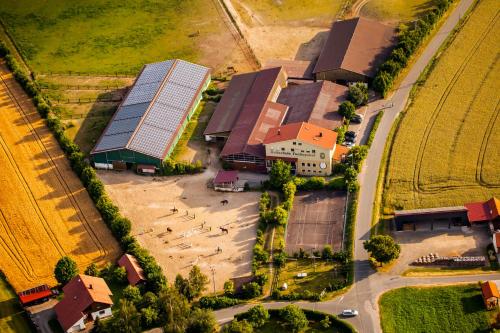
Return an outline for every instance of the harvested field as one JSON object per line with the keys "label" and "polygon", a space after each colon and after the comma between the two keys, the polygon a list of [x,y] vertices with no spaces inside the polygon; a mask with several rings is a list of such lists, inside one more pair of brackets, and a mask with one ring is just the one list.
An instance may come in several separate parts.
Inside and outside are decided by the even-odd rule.
{"label": "harvested field", "polygon": [[[210,167],[203,174],[155,178],[135,175],[131,172],[98,171],[98,175],[102,179],[111,198],[119,207],[122,213],[132,221],[132,233],[138,240],[141,245],[148,249],[162,267],[169,281],[173,282],[177,273],[186,276],[193,265],[198,265],[210,279],[210,283],[207,287],[209,291],[213,291],[211,267],[215,272],[215,280],[216,290],[222,290],[224,282],[231,278],[251,275],[252,250],[255,243],[258,214],[258,203],[260,192],[222,193],[207,188],[207,181],[215,176],[217,169]],[[223,199],[230,201],[227,205],[220,204]],[[227,228],[227,234],[220,227]],[[177,213],[171,211],[175,206]],[[241,179],[246,178],[240,174]]]}
{"label": "harvested field", "polygon": [[371,18],[376,20],[394,24],[401,22],[408,22],[414,20],[420,16],[423,15],[433,8],[436,0],[366,0],[360,11],[360,16]]}
{"label": "harvested field", "polygon": [[92,262],[102,265],[116,259],[120,251],[118,245],[104,223],[80,181],[73,172],[63,153],[28,98],[2,63],[0,67],[0,130],[0,211],[0,266],[16,291],[24,290],[45,283],[51,285],[57,284],[52,274],[55,264],[61,256],[68,255],[75,259],[81,271]]}
{"label": "harvested field", "polygon": [[500,94],[498,87],[500,76],[499,52],[500,48],[500,34],[497,33],[500,28],[500,2],[493,0],[484,0],[478,4],[450,45],[440,56],[403,117],[393,141],[385,184],[384,203],[384,213],[389,214],[395,209],[402,209],[462,205],[467,202],[483,200],[500,194],[500,124],[499,112]]}
{"label": "harvested field", "polygon": [[297,252],[301,248],[307,251],[316,249],[320,250],[326,245],[331,245],[334,251],[338,251],[342,249],[342,242],[345,210],[346,198],[345,192],[319,191],[312,192],[300,192],[296,194],[286,233],[286,251],[290,254]]}

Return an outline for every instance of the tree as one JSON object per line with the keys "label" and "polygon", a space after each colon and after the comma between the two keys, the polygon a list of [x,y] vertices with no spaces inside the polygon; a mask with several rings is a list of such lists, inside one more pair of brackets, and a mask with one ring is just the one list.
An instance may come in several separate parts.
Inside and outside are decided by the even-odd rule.
{"label": "tree", "polygon": [[355,106],[352,102],[348,101],[345,101],[340,104],[338,111],[339,114],[349,120],[350,120],[354,117],[355,113]]}
{"label": "tree", "polygon": [[324,259],[332,259],[333,257],[333,251],[331,246],[329,245],[327,245],[323,248],[321,256],[323,260]]}
{"label": "tree", "polygon": [[140,291],[138,287],[130,285],[128,285],[123,291],[122,297],[127,300],[131,302],[135,305],[139,304],[142,300]]}
{"label": "tree", "polygon": [[189,284],[191,291],[191,295],[194,299],[195,298],[201,295],[201,294],[206,288],[207,283],[208,285],[209,280],[207,276],[201,272],[200,268],[196,265],[194,265],[191,270],[189,274]]}
{"label": "tree", "polygon": [[253,251],[255,259],[260,262],[264,263],[268,262],[269,258],[269,254],[268,253],[261,244],[256,244],[254,247]]}
{"label": "tree", "polygon": [[187,325],[187,318],[189,315],[189,305],[184,297],[174,288],[166,288],[161,291],[158,300],[160,324],[163,326],[165,333],[184,333]]}
{"label": "tree", "polygon": [[277,206],[273,211],[273,213],[272,218],[274,222],[280,225],[286,225],[288,221],[288,211],[286,210],[281,206]]}
{"label": "tree", "polygon": [[373,81],[373,89],[378,92],[382,94],[384,98],[385,97],[391,88],[393,83],[393,78],[390,74],[385,71],[379,71]]}
{"label": "tree", "polygon": [[234,282],[231,280],[229,280],[224,283],[224,294],[229,297],[232,297],[234,294]]}
{"label": "tree", "polygon": [[114,235],[120,240],[129,234],[131,229],[131,221],[128,219],[122,216],[116,216],[112,222],[111,223],[111,229]]}
{"label": "tree", "polygon": [[253,326],[246,320],[239,321],[236,319],[231,322],[231,323],[227,325],[222,329],[221,333],[253,333]]}
{"label": "tree", "polygon": [[99,270],[96,264],[95,263],[91,263],[86,269],[84,272],[85,275],[93,276],[95,277],[99,276]]}
{"label": "tree", "polygon": [[400,245],[396,243],[392,237],[387,235],[377,235],[368,240],[364,242],[364,247],[377,262],[382,263],[387,263],[399,257],[400,251]]}
{"label": "tree", "polygon": [[123,267],[116,267],[113,271],[112,275],[112,279],[116,282],[119,283],[123,283],[126,281],[127,275],[126,269]]}
{"label": "tree", "polygon": [[283,267],[286,263],[287,259],[287,255],[285,252],[281,252],[274,255],[274,264],[278,267]]}
{"label": "tree", "polygon": [[68,256],[63,256],[57,263],[54,270],[54,274],[57,281],[62,285],[67,284],[72,278],[78,274],[78,270],[76,262]]}
{"label": "tree", "polygon": [[366,105],[366,104],[368,100],[368,87],[366,83],[361,82],[357,82],[355,83],[354,83],[349,86],[348,99],[349,100],[357,107],[362,105]]}
{"label": "tree", "polygon": [[254,282],[251,282],[244,284],[241,289],[241,293],[243,298],[248,299],[254,298],[260,296],[262,293],[262,288],[258,283]]}
{"label": "tree", "polygon": [[141,328],[140,321],[141,317],[136,308],[129,300],[121,299],[119,305],[119,309],[114,315],[112,320],[112,324],[113,332],[126,333],[132,333],[141,332]]}
{"label": "tree", "polygon": [[192,299],[190,292],[190,288],[188,279],[183,278],[181,274],[177,274],[175,280],[174,285],[176,289],[178,292],[189,300]]}
{"label": "tree", "polygon": [[92,201],[97,202],[102,195],[103,197],[104,191],[104,186],[102,182],[97,178],[93,178],[95,179],[91,179],[87,187],[90,197],[94,200]]}
{"label": "tree", "polygon": [[302,310],[295,305],[289,305],[279,310],[279,314],[281,318],[290,329],[294,332],[301,332],[305,330],[308,326],[308,322],[307,318]]}
{"label": "tree", "polygon": [[257,328],[261,327],[269,320],[270,316],[268,310],[263,307],[262,305],[258,305],[253,307],[246,312],[246,319],[253,327]]}
{"label": "tree", "polygon": [[158,320],[158,311],[156,308],[152,307],[141,308],[141,320],[144,328],[150,328],[155,326]]}
{"label": "tree", "polygon": [[188,323],[186,330],[186,333],[210,333],[215,332],[218,328],[217,322],[213,313],[211,310],[196,308],[190,313]]}
{"label": "tree", "polygon": [[273,188],[278,189],[282,189],[284,184],[286,184],[291,178],[291,165],[288,163],[281,160],[276,160],[273,164],[271,168],[270,175],[270,183]]}

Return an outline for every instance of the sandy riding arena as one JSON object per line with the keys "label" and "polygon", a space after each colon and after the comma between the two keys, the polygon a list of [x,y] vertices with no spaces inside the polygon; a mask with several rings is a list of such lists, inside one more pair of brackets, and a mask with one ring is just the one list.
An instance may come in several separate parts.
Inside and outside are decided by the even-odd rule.
{"label": "sandy riding arena", "polygon": [[[132,232],[143,246],[148,249],[161,265],[169,281],[173,282],[177,273],[186,276],[193,265],[198,265],[211,280],[207,291],[213,292],[213,275],[215,275],[216,290],[222,290],[224,281],[234,277],[248,276],[251,272],[252,249],[255,241],[258,212],[257,202],[260,192],[232,193],[220,193],[207,188],[207,180],[214,175],[214,170],[208,169],[203,174],[162,178],[154,178],[136,175],[131,172],[123,172],[99,171],[98,174],[106,185],[106,190],[125,216],[132,220]],[[223,204],[222,200],[227,200],[228,204]]]}
{"label": "sandy riding arena", "polygon": [[0,63],[0,261],[0,267],[14,288],[19,291],[46,283],[50,285],[56,284],[53,274],[54,266],[59,258],[66,255],[71,256],[78,264],[81,272],[92,262],[100,264],[114,260],[120,254],[118,245],[101,219],[90,198],[71,168],[63,153],[25,94],[6,69],[3,63]]}

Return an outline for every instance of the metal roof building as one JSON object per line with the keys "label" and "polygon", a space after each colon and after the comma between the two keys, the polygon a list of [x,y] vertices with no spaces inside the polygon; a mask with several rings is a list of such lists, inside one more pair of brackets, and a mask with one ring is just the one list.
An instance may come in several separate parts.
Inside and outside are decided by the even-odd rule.
{"label": "metal roof building", "polygon": [[117,164],[152,164],[158,166],[170,155],[189,120],[202,98],[202,93],[208,86],[210,82],[210,70],[205,67],[181,60],[169,60],[161,62],[145,65],[125,98],[122,102],[91,153],[91,157],[96,167],[110,169]]}

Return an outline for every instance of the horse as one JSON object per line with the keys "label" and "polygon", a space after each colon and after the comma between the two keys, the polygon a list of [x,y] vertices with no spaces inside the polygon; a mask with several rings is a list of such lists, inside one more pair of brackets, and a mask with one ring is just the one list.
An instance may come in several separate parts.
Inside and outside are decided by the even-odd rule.
{"label": "horse", "polygon": [[178,209],[175,207],[171,209],[172,213],[178,213]]}
{"label": "horse", "polygon": [[223,206],[227,204],[228,204],[228,200],[226,199],[223,200],[219,202],[223,205]]}
{"label": "horse", "polygon": [[228,234],[229,232],[229,230],[228,229],[223,227],[219,227],[222,233],[224,233]]}
{"label": "horse", "polygon": [[168,233],[170,233],[174,231],[169,227],[167,227],[167,229]]}

